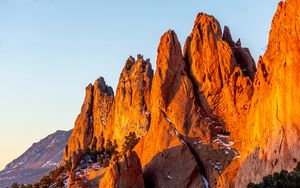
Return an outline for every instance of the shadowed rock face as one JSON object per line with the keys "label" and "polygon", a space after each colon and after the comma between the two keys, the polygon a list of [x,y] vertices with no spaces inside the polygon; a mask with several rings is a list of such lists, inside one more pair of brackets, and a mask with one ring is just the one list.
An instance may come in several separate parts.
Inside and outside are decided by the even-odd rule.
{"label": "shadowed rock face", "polygon": [[[270,34],[268,47],[263,57],[259,58],[258,71],[255,77],[254,86],[255,90],[252,102],[245,129],[243,129],[245,139],[241,150],[242,156],[239,169],[237,173],[237,178],[235,182],[235,187],[243,187],[251,181],[256,182],[261,181],[262,177],[282,169],[292,170],[300,159],[300,148],[299,144],[300,138],[300,115],[299,113],[300,103],[299,99],[300,95],[299,85],[300,77],[298,73],[300,69],[300,18],[300,1],[287,0],[286,2],[280,2],[276,13],[273,19]],[[237,166],[236,163],[231,166]],[[233,173],[229,170],[228,173]]]}
{"label": "shadowed rock face", "polygon": [[104,176],[100,181],[99,188],[110,188],[108,187],[115,188],[123,188],[127,187],[134,188],[141,188],[145,187],[141,165],[138,157],[136,153],[134,152],[127,152],[118,158],[114,158],[111,162]]}
{"label": "shadowed rock face", "polygon": [[238,41],[234,42],[231,36],[230,30],[229,27],[225,26],[224,29],[224,31],[222,39],[228,43],[232,50],[237,64],[241,69],[243,73],[245,76],[249,76],[251,80],[253,80],[256,72],[256,67],[255,62],[250,53],[250,50],[247,48],[243,48],[241,45],[241,40],[239,39]]}
{"label": "shadowed rock face", "polygon": [[5,169],[0,172],[0,187],[6,187],[10,186],[13,182],[24,183],[33,183],[38,181],[42,176],[46,175],[57,166],[58,166],[63,157],[63,152],[65,145],[66,145],[71,133],[71,129],[70,131],[57,131],[36,143],[35,143],[25,152],[19,157],[7,165]]}

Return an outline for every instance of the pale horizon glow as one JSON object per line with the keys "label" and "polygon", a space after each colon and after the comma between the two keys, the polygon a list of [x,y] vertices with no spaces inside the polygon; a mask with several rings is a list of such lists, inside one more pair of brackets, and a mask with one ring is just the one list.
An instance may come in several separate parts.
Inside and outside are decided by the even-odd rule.
{"label": "pale horizon glow", "polygon": [[0,169],[24,152],[35,142],[58,130],[69,130],[73,128],[75,120],[80,110],[84,97],[85,88],[89,83],[93,83],[99,76],[103,76],[108,84],[116,88],[121,70],[129,54],[135,57],[139,53],[143,54],[145,58],[150,58],[154,69],[158,42],[162,34],[169,29],[173,29],[177,34],[182,47],[186,38],[192,30],[194,20],[198,12],[204,12],[215,16],[219,21],[222,27],[229,25],[234,41],[241,37],[242,45],[249,48],[256,62],[266,49],[272,17],[276,10],[278,1],[262,0],[251,0],[246,1],[234,0],[221,1],[217,0],[188,0],[140,1],[136,0],[126,1],[68,0],[0,0],[0,134],[0,146],[1,150]]}

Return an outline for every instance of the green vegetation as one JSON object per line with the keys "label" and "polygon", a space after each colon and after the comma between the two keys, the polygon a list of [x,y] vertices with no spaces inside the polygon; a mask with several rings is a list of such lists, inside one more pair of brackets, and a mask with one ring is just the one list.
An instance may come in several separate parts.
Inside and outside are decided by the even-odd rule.
{"label": "green vegetation", "polygon": [[136,137],[136,136],[135,132],[130,132],[129,135],[125,136],[125,142],[122,147],[123,147],[123,151],[125,152],[126,151],[132,150],[136,144],[140,141],[140,138]]}
{"label": "green vegetation", "polygon": [[299,188],[300,186],[300,162],[299,162],[294,170],[295,171],[290,172],[283,170],[279,173],[275,173],[272,175],[267,176],[263,178],[263,182],[256,184],[251,183],[246,187],[251,188]]}
{"label": "green vegetation", "polygon": [[104,152],[108,154],[110,157],[111,158],[114,154],[118,154],[118,151],[116,150],[118,146],[115,139],[114,142],[111,142],[110,138],[109,140],[108,138],[106,145],[104,149]]}
{"label": "green vegetation", "polygon": [[9,187],[12,188],[47,188],[51,185],[55,183],[55,187],[64,187],[64,182],[63,184],[64,179],[62,178],[67,178],[61,176],[62,174],[67,172],[70,168],[70,162],[68,161],[66,161],[65,165],[58,167],[54,170],[49,173],[49,175],[44,176],[36,183],[32,185],[30,184],[26,184],[28,185],[22,184],[14,183]]}

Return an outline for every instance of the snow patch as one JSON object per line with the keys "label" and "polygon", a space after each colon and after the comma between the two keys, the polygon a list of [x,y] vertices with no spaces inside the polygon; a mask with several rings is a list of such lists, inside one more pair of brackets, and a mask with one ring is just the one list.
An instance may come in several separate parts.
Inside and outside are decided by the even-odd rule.
{"label": "snow patch", "polygon": [[207,179],[202,175],[202,178],[205,188],[209,188],[209,184]]}

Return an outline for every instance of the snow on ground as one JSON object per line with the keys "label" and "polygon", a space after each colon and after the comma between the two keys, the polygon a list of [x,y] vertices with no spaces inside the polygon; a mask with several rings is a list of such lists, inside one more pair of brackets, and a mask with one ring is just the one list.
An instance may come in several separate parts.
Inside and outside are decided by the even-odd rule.
{"label": "snow on ground", "polygon": [[216,139],[213,140],[213,143],[216,143],[226,148],[225,150],[225,154],[229,154],[229,151],[233,153],[234,153],[235,157],[232,159],[240,158],[240,157],[239,153],[234,149],[230,147],[235,143],[231,141],[228,142],[227,140],[229,139],[229,135],[219,134],[218,134]]}
{"label": "snow on ground", "polygon": [[185,145],[187,145],[186,142],[179,133],[178,131],[170,119],[170,118],[165,115],[164,115],[166,120],[168,121],[170,125],[173,129],[175,134],[181,142]]}
{"label": "snow on ground", "polygon": [[207,179],[202,175],[202,178],[205,188],[209,188],[209,184]]}
{"label": "snow on ground", "polygon": [[63,183],[64,183],[64,188],[67,188],[68,186],[68,178],[66,178]]}
{"label": "snow on ground", "polygon": [[222,171],[222,167],[220,163],[218,162],[209,161],[211,167],[212,166],[217,172],[218,170],[218,173],[221,173]]}

